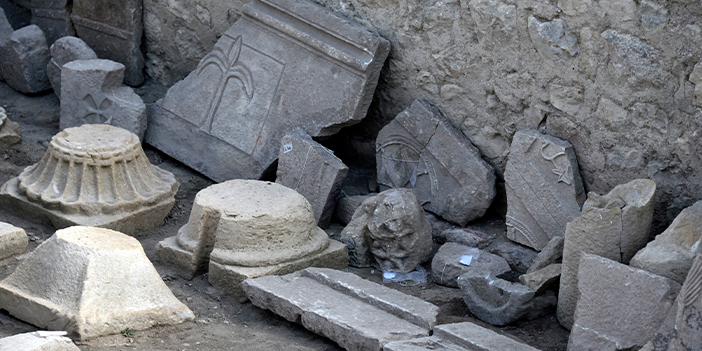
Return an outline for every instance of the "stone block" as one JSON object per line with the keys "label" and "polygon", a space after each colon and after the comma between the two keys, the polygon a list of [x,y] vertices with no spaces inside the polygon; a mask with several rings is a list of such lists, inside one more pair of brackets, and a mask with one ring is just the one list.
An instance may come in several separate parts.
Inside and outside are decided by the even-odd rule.
{"label": "stone block", "polygon": [[[457,288],[458,286],[456,279],[461,275],[473,269],[480,269],[491,272],[495,276],[501,275],[511,271],[510,266],[504,258],[484,251],[477,251],[477,249],[463,245],[449,242],[441,246],[432,261],[432,278],[435,283],[451,287]],[[474,249],[478,254],[474,255],[468,251]]]}
{"label": "stone block", "polygon": [[84,340],[105,335],[116,334],[128,327],[133,330],[143,330],[159,324],[171,325],[194,319],[194,315],[186,306],[176,299],[146,256],[140,244],[136,239],[108,229],[89,227],[72,227],[58,231],[23,260],[14,272],[0,283],[0,306],[16,318],[49,330],[65,330],[73,340]]}
{"label": "stone block", "polygon": [[85,124],[107,124],[125,129],[143,139],[147,123],[146,116],[146,107],[141,98],[129,87],[122,85],[125,68],[123,64],[108,60],[75,60],[63,65],[61,72],[61,82],[62,89],[60,129],[75,127]]}
{"label": "stone block", "polygon": [[[0,47],[2,47],[4,42],[10,38],[14,31],[13,27],[10,24],[5,15],[4,9],[0,8]],[[4,77],[3,74],[1,60],[0,62],[0,82],[4,81]]]}
{"label": "stone block", "polygon": [[96,53],[99,58],[112,60],[121,63],[125,66],[124,83],[131,86],[137,86],[143,83],[144,79],[143,71],[144,65],[144,58],[140,48],[143,31],[142,12],[142,0],[74,0],[70,17],[78,37],[85,41]]}
{"label": "stone block", "polygon": [[437,108],[422,100],[415,100],[410,107],[401,112],[379,132],[376,142],[377,180],[382,190],[393,187],[406,187],[412,189],[426,210],[436,214],[447,220],[463,226],[470,221],[482,217],[490,205],[496,193],[495,186],[495,176],[493,168],[483,160],[478,149],[459,131],[453,127]]}
{"label": "stone block", "polygon": [[10,87],[25,94],[32,93],[38,93],[50,89],[51,87],[46,70],[46,66],[50,60],[49,49],[43,32],[35,25],[31,25],[13,32],[11,36],[3,42],[0,42],[0,66],[5,80]]}
{"label": "stone block", "polygon": [[568,329],[572,326],[574,313],[578,298],[578,266],[582,255],[586,253],[598,255],[619,262],[627,263],[637,250],[645,245],[649,237],[653,212],[653,202],[656,186],[652,180],[638,179],[616,187],[608,194],[603,196],[590,192],[584,205],[581,216],[568,223],[564,239],[563,262],[558,301],[558,314],[559,322]]}
{"label": "stone block", "polygon": [[548,266],[555,263],[559,262],[563,256],[564,238],[563,236],[558,236],[551,239],[541,251],[537,256],[529,268],[525,273],[530,273],[539,270]]}
{"label": "stone block", "polygon": [[74,32],[70,18],[72,1],[68,0],[30,0],[31,10],[31,23],[38,26],[45,33],[47,44],[50,46],[59,38],[70,35]]}
{"label": "stone block", "polygon": [[339,16],[308,0],[272,0],[254,2],[244,5],[242,17],[222,35],[212,51],[203,58],[195,71],[169,89],[168,93],[149,110],[149,124],[146,141],[157,148],[216,181],[238,178],[259,178],[278,156],[281,138],[298,126],[312,137],[333,135],[343,127],[357,123],[366,115],[382,67],[389,50],[388,42],[365,27]]}
{"label": "stone block", "polygon": [[668,350],[673,351],[692,350],[699,349],[702,345],[702,255],[697,255],[690,269],[679,295],[676,305],[677,310],[674,333],[671,338]]}
{"label": "stone block", "polygon": [[244,281],[243,288],[252,303],[258,307],[268,309],[290,321],[300,323],[309,330],[331,339],[347,350],[379,351],[390,341],[411,339],[428,336],[431,329],[435,326],[439,308],[420,299],[363,279],[353,274],[329,269],[309,268],[286,276],[268,276]]}
{"label": "stone block", "polygon": [[28,237],[24,230],[7,223],[0,222],[0,259],[4,259],[16,255],[24,253],[28,245]]}
{"label": "stone block", "polygon": [[8,147],[21,141],[21,133],[19,124],[15,122],[9,120],[4,109],[5,108],[0,107],[0,152],[8,148]]}
{"label": "stone block", "polygon": [[24,169],[20,175],[7,181],[0,189],[0,206],[18,216],[59,228],[63,228],[75,225],[95,226],[117,230],[130,234],[134,234],[160,226],[175,203],[175,195],[179,186],[173,174],[150,164],[136,135],[123,129],[107,125],[84,125],[80,127],[66,129],[53,137],[43,158],[37,163]]}
{"label": "stone block", "polygon": [[65,36],[55,41],[50,47],[51,59],[47,66],[47,73],[55,94],[60,98],[61,84],[61,70],[64,64],[76,60],[88,60],[97,59],[95,52],[83,41],[77,37],[69,36]]}
{"label": "stone block", "polygon": [[340,222],[346,226],[351,220],[356,209],[367,199],[378,194],[373,194],[371,195],[363,195],[341,196],[337,202],[334,213],[334,217]]}
{"label": "stone block", "polygon": [[492,237],[488,234],[479,230],[468,228],[450,228],[439,232],[439,234],[434,236],[434,240],[440,243],[445,242],[451,242],[467,246],[483,249],[489,246],[492,241]]}
{"label": "stone block", "polygon": [[507,261],[513,271],[517,273],[522,274],[528,270],[535,260],[539,253],[531,248],[524,246],[508,240],[493,246],[488,250],[492,253],[501,256]]}
{"label": "stone block", "polygon": [[382,351],[421,351],[425,350],[444,351],[470,351],[474,350],[489,351],[536,351],[538,350],[513,338],[503,335],[491,330],[470,322],[464,322],[462,323],[447,324],[436,326],[433,330],[433,335],[429,337],[403,341],[395,341],[387,343],[384,347]]}
{"label": "stone block", "polygon": [[533,130],[522,130],[515,134],[511,145],[509,157],[504,174],[507,197],[507,238],[540,251],[544,248],[553,237],[564,235],[566,224],[580,215],[581,207],[585,200],[585,192],[573,146],[564,140]]}
{"label": "stone block", "polygon": [[519,276],[519,281],[537,293],[541,293],[555,285],[559,282],[562,265],[560,264],[552,264],[538,270]]}
{"label": "stone block", "polygon": [[617,262],[599,256],[584,254],[580,262],[578,285],[580,294],[568,345],[568,350],[637,350],[649,341],[664,321],[680,290],[679,284],[667,278],[638,269],[632,268]]}
{"label": "stone block", "polygon": [[306,198],[312,207],[315,218],[318,226],[325,228],[329,225],[343,182],[348,172],[348,168],[338,157],[334,156],[333,152],[315,141],[302,131],[288,134],[281,141],[281,146],[278,158],[278,164],[276,182],[295,190]]}
{"label": "stone block", "polygon": [[681,284],[684,282],[692,263],[702,244],[702,200],[682,211],[665,231],[657,236],[635,255],[631,260],[631,266],[638,268],[672,279]]}
{"label": "stone block", "polygon": [[[45,332],[39,331],[37,332],[33,332],[14,335],[0,339],[0,350],[13,351],[79,351],[80,349],[67,337],[55,335]],[[42,336],[45,334],[50,334],[47,336]]]}

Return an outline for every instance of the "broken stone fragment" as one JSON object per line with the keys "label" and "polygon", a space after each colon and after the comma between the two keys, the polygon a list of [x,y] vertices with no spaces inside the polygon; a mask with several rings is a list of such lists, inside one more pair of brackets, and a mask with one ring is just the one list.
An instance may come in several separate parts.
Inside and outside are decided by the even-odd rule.
{"label": "broken stone fragment", "polygon": [[561,264],[552,264],[538,270],[519,276],[519,281],[534,291],[538,294],[543,292],[548,289],[557,284],[559,280],[561,272]]}
{"label": "broken stone fragment", "polygon": [[0,339],[0,350],[15,351],[81,351],[69,338],[59,335],[53,335],[54,332],[38,331],[10,336]]}
{"label": "broken stone fragment", "polygon": [[373,196],[377,195],[377,192],[369,195],[342,195],[337,202],[334,213],[334,217],[343,224],[346,225],[352,220],[354,212],[356,211],[365,200]]}
{"label": "broken stone fragment", "polygon": [[55,41],[50,47],[51,59],[47,66],[47,73],[55,94],[60,98],[61,88],[61,70],[64,64],[76,60],[89,60],[98,58],[94,51],[82,40],[76,37],[70,36],[65,36]]}
{"label": "broken stone fragment", "polygon": [[662,81],[665,77],[665,71],[660,65],[664,61],[661,56],[661,52],[632,35],[626,34],[622,34],[612,29],[608,29],[601,33],[601,37],[607,42],[611,59],[610,63],[619,75],[631,78],[634,81],[652,82],[655,84],[662,84]]}
{"label": "broken stone fragment", "polygon": [[12,145],[20,142],[22,138],[21,136],[20,127],[18,123],[9,120],[5,111],[4,108],[0,107],[0,152],[6,149]]}
{"label": "broken stone fragment", "polygon": [[478,230],[467,228],[450,228],[440,232],[438,235],[434,235],[434,240],[440,243],[447,242],[451,242],[472,247],[483,249],[487,247],[491,244],[491,238],[489,234]]}
{"label": "broken stone fragment", "polygon": [[670,341],[670,345],[669,350],[691,350],[700,348],[702,344],[702,304],[702,255],[697,255],[690,269],[677,301],[676,306],[677,310],[674,333]]}
{"label": "broken stone fragment", "polygon": [[47,65],[50,60],[50,55],[48,46],[43,32],[35,25],[31,25],[13,32],[9,38],[3,42],[0,39],[0,65],[5,80],[10,87],[24,94],[37,93],[50,89],[51,87],[46,70]]}
{"label": "broken stone fragment", "polygon": [[543,248],[527,271],[525,273],[531,273],[546,267],[552,264],[559,262],[563,255],[564,237],[558,236],[551,239],[547,245]]}
{"label": "broken stone fragment", "polygon": [[695,85],[695,105],[702,108],[702,62],[698,62],[694,67],[693,71],[689,77],[689,81]]}
{"label": "broken stone fragment", "polygon": [[470,322],[462,322],[464,323],[447,324],[439,325],[434,328],[432,336],[428,337],[403,341],[393,341],[385,345],[382,351],[421,351],[425,350],[446,351],[471,351],[475,350],[490,351],[538,351],[535,348],[516,340],[512,337],[508,337],[491,330]]}
{"label": "broken stone fragment", "polygon": [[[194,314],[186,306],[176,299],[146,256],[140,243],[132,237],[107,229],[91,227],[72,227],[58,231],[23,260],[14,272],[0,283],[0,306],[16,318],[48,330],[65,330],[73,340],[84,340],[105,335],[116,334],[128,327],[133,330],[143,330],[159,324],[171,325],[194,319]],[[129,267],[129,274],[125,274],[125,267]]]}
{"label": "broken stone fragment", "polygon": [[509,265],[504,258],[490,253],[463,245],[454,243],[446,243],[439,248],[432,261],[432,278],[434,282],[438,284],[456,288],[458,287],[456,279],[461,275],[471,270],[480,269],[490,272],[497,276],[510,272],[511,270]]}
{"label": "broken stone fragment", "polygon": [[513,242],[506,239],[505,241],[494,246],[489,249],[491,253],[495,254],[504,258],[508,263],[513,271],[520,274],[527,272],[527,271],[533,263],[537,256],[538,252],[530,248]]}
{"label": "broken stone fragment", "polygon": [[412,189],[425,209],[449,221],[465,226],[469,221],[482,217],[491,204],[495,194],[495,176],[493,168],[482,158],[478,149],[459,131],[453,127],[437,108],[423,100],[415,100],[410,107],[401,112],[379,132],[376,143],[377,180],[382,190],[394,187],[404,187]]}
{"label": "broken stone fragment", "polygon": [[29,0],[31,7],[31,23],[38,26],[46,35],[47,44],[50,46],[57,40],[62,37],[70,35],[74,32],[70,17],[72,4],[72,0]]}
{"label": "broken stone fragment", "polygon": [[[14,31],[13,27],[10,24],[5,15],[4,9],[0,8],[0,48],[5,44],[3,43],[10,38]],[[0,62],[0,82],[4,81],[1,60]]]}
{"label": "broken stone fragment", "polygon": [[562,19],[555,19],[550,22],[542,22],[531,15],[528,20],[528,26],[530,38],[536,49],[546,60],[546,62],[553,62],[559,60],[565,60],[578,54],[580,49],[577,37],[571,33]]}
{"label": "broken stone fragment", "polygon": [[13,256],[21,254],[25,251],[28,245],[28,237],[24,230],[7,223],[0,222],[0,260]]}
{"label": "broken stone fragment", "polygon": [[61,73],[61,83],[62,87],[60,129],[75,127],[85,124],[106,124],[125,129],[143,139],[146,126],[146,107],[141,98],[129,87],[122,85],[125,66],[112,60],[74,60],[62,66]]}

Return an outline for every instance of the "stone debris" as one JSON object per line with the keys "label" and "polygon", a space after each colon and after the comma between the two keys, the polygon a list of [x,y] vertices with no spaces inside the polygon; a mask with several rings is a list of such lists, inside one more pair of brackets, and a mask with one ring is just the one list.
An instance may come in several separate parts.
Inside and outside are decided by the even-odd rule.
{"label": "stone debris", "polygon": [[515,134],[511,145],[509,157],[504,174],[507,197],[507,237],[519,243],[541,251],[553,237],[564,235],[567,223],[580,215],[582,205],[585,200],[585,193],[573,146],[564,140],[533,130],[522,130]]}
{"label": "stone debris", "polygon": [[72,9],[70,18],[74,25],[77,36],[84,40],[97,54],[99,58],[112,60],[123,64],[125,68],[124,83],[131,86],[137,86],[142,84],[144,80],[143,70],[144,66],[144,58],[140,48],[143,33],[142,8],[142,0],[73,0]]}
{"label": "stone debris", "polygon": [[92,60],[98,58],[95,52],[82,40],[76,37],[70,36],[65,36],[55,41],[50,47],[51,59],[47,66],[47,73],[55,94],[60,98],[61,86],[61,71],[64,64],[75,60]]}
{"label": "stone debris", "polygon": [[442,351],[471,351],[475,350],[490,351],[538,351],[537,349],[514,339],[478,325],[470,322],[439,325],[434,328],[432,336],[428,337],[410,340],[389,342],[384,346],[383,351],[421,351],[425,350]]}
{"label": "stone debris", "polygon": [[0,350],[3,351],[81,351],[71,340],[71,339],[64,336],[58,335],[54,332],[37,331],[37,332],[24,333],[11,336],[0,339]]}
{"label": "stone debris", "polygon": [[364,201],[354,214],[353,218],[341,233],[340,241],[347,245],[351,264],[360,267],[369,267],[374,258],[384,272],[408,273],[415,270],[417,266],[430,258],[433,245],[431,225],[425,216],[424,211],[417,198],[411,189],[401,188],[395,188],[384,191],[377,195]]}
{"label": "stone debris", "polygon": [[150,164],[136,135],[123,129],[107,125],[88,125],[66,129],[53,137],[45,154],[41,161],[24,169],[20,175],[7,181],[0,189],[0,207],[21,217],[60,228],[76,225],[94,226],[112,229],[131,234],[161,226],[174,204],[179,184],[171,173]]}
{"label": "stone debris", "polygon": [[702,241],[702,201],[698,201],[694,205],[683,210],[666,230],[650,242],[631,259],[630,266],[638,268],[672,279],[681,284],[683,283],[695,257],[700,251]]}
{"label": "stone debris", "polygon": [[16,227],[8,223],[0,222],[0,260],[24,253],[28,245],[28,237],[25,231],[21,228]]}
{"label": "stone debris", "polygon": [[438,307],[420,299],[363,279],[353,274],[329,269],[317,268],[310,268],[284,276],[268,276],[244,281],[243,287],[248,297],[254,305],[271,311],[290,321],[300,323],[309,330],[333,340],[346,350],[380,351],[387,342],[405,340],[429,336],[431,330],[437,323]]}
{"label": "stone debris", "polygon": [[490,245],[492,237],[486,233],[476,230],[468,228],[450,228],[439,232],[439,234],[434,236],[434,240],[440,243],[451,242],[467,246],[481,248],[479,249],[484,249]]}
{"label": "stone debris", "polygon": [[344,180],[348,172],[348,167],[328,149],[316,142],[304,132],[287,134],[281,141],[281,147],[278,157],[278,164],[276,182],[295,190],[306,198],[312,207],[317,225],[323,228],[328,227]]}
{"label": "stone debris", "polygon": [[[10,24],[5,15],[4,9],[0,8],[0,49],[4,44],[4,42],[8,40],[12,35],[14,31],[13,27]],[[4,78],[2,68],[2,62],[0,59],[0,82],[4,81]]]}
{"label": "stone debris", "polygon": [[214,49],[202,59],[196,70],[170,88],[167,94],[149,110],[149,125],[146,137],[148,143],[216,181],[238,178],[259,178],[278,156],[281,138],[297,126],[313,137],[333,135],[343,127],[357,123],[366,115],[382,67],[389,50],[389,42],[363,26],[334,14],[330,11],[308,0],[259,0],[244,5],[241,18],[221,36]]}
{"label": "stone debris", "polygon": [[517,273],[522,274],[526,272],[534,262],[539,253],[531,248],[518,244],[508,240],[488,248],[490,252],[504,258],[508,263],[513,271]]}
{"label": "stone debris", "polygon": [[176,266],[184,277],[190,279],[209,263],[209,280],[211,284],[239,298],[244,298],[240,283],[246,279],[269,275],[282,275],[312,266],[344,269],[348,264],[347,250],[343,244],[329,238],[321,228],[317,227],[309,202],[297,192],[279,184],[269,182],[246,180],[233,180],[210,186],[197,194],[189,222],[180,229],[176,237],[170,237],[160,242],[156,249],[156,256],[159,260]]}
{"label": "stone debris", "polygon": [[578,37],[571,33],[566,24],[562,19],[556,19],[550,22],[542,22],[531,15],[528,20],[528,28],[530,38],[536,49],[543,58],[545,58],[545,62],[552,62],[564,61],[578,54],[580,50],[578,43]]}
{"label": "stone debris", "polygon": [[48,45],[52,45],[59,38],[70,35],[74,31],[69,17],[72,5],[70,0],[29,0],[31,7],[31,23],[38,26],[45,34]]}
{"label": "stone debris", "polygon": [[456,279],[461,275],[471,270],[478,269],[488,271],[497,276],[507,273],[511,271],[510,266],[504,258],[490,253],[463,245],[449,242],[441,246],[432,261],[432,278],[434,282],[438,284],[456,288],[458,287]]}
{"label": "stone debris", "polygon": [[4,41],[0,40],[0,66],[2,70],[3,76],[7,84],[14,89],[25,94],[42,92],[51,88],[46,69],[47,64],[50,60],[49,48],[44,35],[40,28],[35,25],[31,25],[14,31],[8,39]]}
{"label": "stone debris", "polygon": [[146,116],[146,107],[141,98],[130,87],[122,85],[125,69],[124,65],[113,61],[99,59],[94,60],[75,60],[63,65],[61,75],[62,88],[60,130],[85,124],[108,124],[125,129],[143,139],[147,123]]}
{"label": "stone debris", "polygon": [[[105,335],[116,334],[128,327],[133,330],[143,330],[159,324],[171,325],[194,319],[194,315],[186,306],[176,299],[146,256],[140,243],[134,238],[108,229],[89,227],[72,227],[60,230],[34,250],[16,269],[9,277],[0,282],[0,308],[7,310],[12,316],[41,328],[52,330],[65,330],[73,340],[84,340]],[[125,274],[125,267],[129,268],[129,274]]]}
{"label": "stone debris", "polygon": [[558,318],[560,323],[569,330],[572,325],[575,309],[579,294],[578,289],[578,266],[583,253],[595,254],[619,262],[628,263],[631,258],[649,239],[653,210],[653,202],[656,186],[652,180],[638,179],[616,187],[608,194],[603,196],[590,192],[584,205],[581,216],[568,223],[564,240],[563,262],[558,301]]}
{"label": "stone debris", "polygon": [[541,250],[529,268],[525,273],[531,273],[546,267],[552,264],[559,262],[562,258],[563,254],[564,240],[564,236],[558,236],[551,239],[547,245]]}
{"label": "stone debris", "polygon": [[415,100],[410,107],[401,112],[379,132],[376,142],[377,180],[382,190],[393,187],[405,187],[413,189],[424,209],[436,214],[449,221],[465,226],[469,221],[482,217],[490,205],[496,193],[494,169],[481,157],[479,150],[459,131],[453,127],[437,108],[423,100]]}
{"label": "stone debris", "polygon": [[694,66],[693,72],[689,75],[689,81],[695,85],[694,93],[695,97],[695,105],[702,108],[702,60]]}
{"label": "stone debris", "polygon": [[334,212],[334,217],[340,222],[344,225],[347,225],[352,219],[355,212],[360,206],[364,201],[373,196],[377,195],[377,193],[366,195],[354,195],[350,196],[346,195],[341,196],[337,202]]}
{"label": "stone debris", "polygon": [[9,119],[4,108],[0,107],[0,151],[4,151],[6,149],[10,146],[20,142],[22,140],[20,128],[19,124],[15,122],[9,120]]}
{"label": "stone debris", "polygon": [[519,276],[519,281],[534,291],[538,294],[542,293],[553,286],[558,284],[561,273],[562,264],[552,264],[538,270]]}
{"label": "stone debris", "polygon": [[578,286],[580,295],[568,344],[568,350],[637,350],[649,341],[664,321],[680,290],[680,285],[670,279],[622,264],[599,256],[586,254],[580,260]]}

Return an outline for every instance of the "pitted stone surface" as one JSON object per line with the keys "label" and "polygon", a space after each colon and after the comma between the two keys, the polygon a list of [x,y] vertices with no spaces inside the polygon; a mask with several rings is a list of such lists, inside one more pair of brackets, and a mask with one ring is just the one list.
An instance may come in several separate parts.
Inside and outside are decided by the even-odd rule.
{"label": "pitted stone surface", "polygon": [[451,287],[458,287],[456,279],[461,275],[473,269],[481,269],[492,273],[497,276],[511,271],[510,266],[504,258],[481,250],[477,258],[471,255],[469,265],[460,262],[462,258],[471,247],[459,244],[449,242],[442,245],[434,256],[431,266],[432,270],[432,278],[435,283]]}
{"label": "pitted stone surface", "polygon": [[400,113],[379,132],[376,143],[377,178],[382,190],[394,187],[406,187],[412,189],[426,210],[436,214],[447,220],[464,226],[467,222],[482,217],[495,196],[495,176],[493,168],[482,159],[479,151],[466,137],[453,127],[437,108],[423,100],[415,100],[412,105]]}
{"label": "pitted stone surface", "polygon": [[69,338],[62,336],[52,336],[44,337],[39,334],[42,332],[31,332],[11,336],[0,339],[0,350],[5,351],[81,351]]}
{"label": "pitted stone surface", "polygon": [[29,25],[13,32],[8,39],[4,41],[0,40],[0,66],[5,80],[9,86],[16,90],[26,94],[31,93],[38,93],[50,89],[51,87],[46,70],[46,66],[50,59],[49,49],[44,34],[38,26],[34,25]]}
{"label": "pitted stone surface", "polygon": [[76,37],[70,36],[65,36],[55,41],[50,47],[51,59],[47,66],[47,73],[51,84],[55,94],[60,98],[61,86],[61,70],[64,64],[76,60],[89,60],[98,58],[94,51],[82,40]]}
{"label": "pitted stone surface", "polygon": [[169,89],[168,93],[149,110],[149,126],[145,141],[216,181],[238,178],[259,178],[278,156],[281,138],[296,127],[300,127],[311,136],[329,136],[339,131],[342,127],[358,123],[366,115],[379,74],[389,50],[388,42],[363,26],[340,17],[308,0],[266,0],[249,3],[243,7],[243,15],[219,40],[212,51],[203,58],[195,71]]}
{"label": "pitted stone surface", "polygon": [[9,120],[9,119],[4,108],[0,107],[0,152],[8,148],[8,147],[21,141],[22,137],[21,136],[20,127],[18,123]]}
{"label": "pitted stone surface", "polygon": [[76,128],[69,128],[57,134],[52,138],[47,151],[41,161],[25,169],[18,177],[11,179],[0,188],[0,205],[20,216],[52,225],[58,229],[79,224],[119,230],[130,234],[160,226],[175,202],[174,196],[180,186],[172,174],[150,164],[136,135],[123,129],[107,125],[84,125]]}
{"label": "pitted stone surface", "polygon": [[420,299],[360,278],[354,274],[328,269],[310,268],[284,276],[270,276],[246,280],[242,285],[251,302],[258,307],[268,309],[290,321],[301,323],[305,328],[331,339],[347,350],[379,351],[390,341],[410,339],[427,336],[436,323],[439,308]]}
{"label": "pitted stone surface", "polygon": [[0,222],[0,260],[16,255],[21,254],[25,251],[28,245],[28,237],[25,231],[21,228],[16,227],[8,223]]}
{"label": "pitted stone surface", "polygon": [[[143,330],[158,324],[177,324],[194,319],[194,314],[184,305],[176,299],[146,256],[140,244],[136,239],[108,229],[89,227],[72,227],[57,231],[53,236],[38,247],[25,259],[9,277],[0,282],[0,307],[19,319],[49,330],[66,330],[72,339],[81,340],[118,333],[128,327],[133,330]],[[129,267],[129,274],[124,273],[125,267]]]}

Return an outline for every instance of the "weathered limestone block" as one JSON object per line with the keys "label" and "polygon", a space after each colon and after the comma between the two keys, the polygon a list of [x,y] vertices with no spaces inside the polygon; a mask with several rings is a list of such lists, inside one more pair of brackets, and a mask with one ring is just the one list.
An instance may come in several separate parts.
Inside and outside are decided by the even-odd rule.
{"label": "weathered limestone block", "polygon": [[328,149],[316,142],[304,132],[286,134],[281,141],[281,149],[279,153],[276,183],[286,186],[295,190],[306,198],[312,207],[316,222],[320,227],[325,228],[329,225],[342,184],[348,172],[348,167]]}
{"label": "weathered limestone block", "polygon": [[665,231],[657,236],[635,255],[631,260],[630,265],[671,279],[681,284],[684,282],[689,270],[696,255],[702,252],[702,206],[702,200],[682,211]]}
{"label": "weathered limestone block", "polygon": [[472,248],[464,245],[449,242],[441,246],[432,261],[432,278],[435,283],[451,287],[458,287],[456,279],[461,275],[471,270],[479,269],[491,272],[493,275],[497,276],[511,271],[510,266],[504,258],[484,251],[479,251],[477,257],[471,254],[466,254]]}
{"label": "weathered limestone block", "polygon": [[564,237],[558,236],[551,239],[547,245],[543,248],[526,272],[527,273],[531,273],[546,267],[552,264],[559,262],[563,255]]}
{"label": "weathered limestone block", "polygon": [[5,109],[0,106],[0,152],[6,149],[12,145],[20,142],[22,138],[19,124],[8,119]]}
{"label": "weathered limestone block", "polygon": [[73,0],[71,16],[77,35],[87,43],[97,54],[99,58],[112,60],[123,64],[126,69],[124,79],[124,83],[131,86],[136,86],[142,84],[144,80],[143,70],[144,66],[144,59],[140,49],[143,31],[142,12],[142,0]]}
{"label": "weathered limestone block", "polygon": [[23,253],[26,249],[28,245],[28,237],[24,230],[7,223],[0,222],[0,259],[4,259],[16,255]]}
{"label": "weathered limestone block", "polygon": [[128,327],[133,330],[143,330],[158,324],[177,324],[194,319],[194,315],[186,306],[176,299],[146,256],[140,244],[136,239],[108,229],[89,227],[72,227],[60,230],[34,250],[9,277],[0,282],[0,306],[18,319],[49,330],[65,330],[72,339],[81,340],[118,333]]}
{"label": "weathered limestone block", "polygon": [[376,143],[377,180],[382,190],[393,187],[405,187],[413,189],[418,198],[426,210],[436,214],[447,220],[463,226],[470,221],[482,217],[495,196],[495,176],[493,168],[481,158],[480,152],[466,137],[453,127],[437,108],[423,100],[415,100],[412,105],[400,113],[379,132]]}
{"label": "weathered limestone block", "polygon": [[170,88],[165,97],[150,108],[147,142],[216,181],[238,178],[259,178],[278,156],[281,137],[298,126],[312,137],[333,135],[343,127],[357,123],[365,116],[389,47],[387,41],[359,24],[337,16],[322,7],[307,0],[273,0],[269,1],[255,1],[244,6],[242,17],[223,35],[214,48],[190,75]]}
{"label": "weathered limestone block", "polygon": [[536,49],[547,62],[556,62],[560,60],[564,61],[578,54],[580,50],[577,36],[571,33],[562,19],[556,19],[550,22],[542,22],[531,15],[528,20],[528,26],[530,38]]}
{"label": "weathered limestone block", "polygon": [[42,336],[42,334],[47,334],[49,333],[39,331],[14,335],[0,339],[0,350],[7,351],[81,351],[69,338],[62,336]]}
{"label": "weathered limestone block", "polygon": [[17,177],[11,179],[0,188],[0,206],[21,217],[62,228],[74,225],[96,226],[133,234],[160,226],[175,203],[174,197],[180,185],[171,173],[150,164],[136,135],[125,130],[108,125],[84,125],[80,127],[64,129],[52,138],[47,151],[41,161],[27,168]]}
{"label": "weathered limestone block", "polygon": [[550,265],[535,271],[519,276],[519,281],[534,291],[538,294],[543,292],[559,282],[559,277],[560,279],[562,264],[550,264]]}
{"label": "weathered limestone block", "polygon": [[76,60],[90,60],[98,58],[95,52],[82,40],[76,37],[70,36],[65,36],[55,41],[50,47],[51,59],[47,66],[47,73],[55,94],[60,98],[61,86],[61,71],[64,64]]}
{"label": "weathered limestone block", "polygon": [[450,228],[439,232],[438,235],[434,232],[434,240],[440,243],[447,242],[451,242],[467,246],[483,249],[487,247],[491,244],[491,237],[489,234],[476,230],[468,228]]}
{"label": "weathered limestone block", "polygon": [[541,251],[553,237],[564,235],[566,224],[579,215],[585,199],[585,193],[574,150],[571,144],[561,139],[541,133],[536,130],[521,130],[514,135],[504,176],[507,196],[507,238]]}
{"label": "weathered limestone block", "polygon": [[45,33],[47,44],[50,46],[59,38],[70,35],[74,32],[70,18],[72,1],[66,0],[30,0],[31,8],[31,23],[38,26]]}
{"label": "weathered limestone block", "polygon": [[371,195],[361,195],[343,196],[338,199],[334,212],[334,217],[343,224],[346,225],[351,221],[355,212],[365,200],[373,196],[378,195],[375,193]]}
{"label": "weathered limestone block", "polygon": [[578,287],[578,267],[582,255],[587,253],[601,256],[619,262],[628,263],[631,258],[649,240],[656,184],[651,180],[639,179],[616,187],[608,194],[603,196],[590,192],[584,205],[581,216],[568,223],[564,240],[563,262],[558,301],[558,318],[560,323],[568,329],[572,326],[575,309],[579,296]]}
{"label": "weathered limestone block", "polygon": [[680,289],[679,284],[667,278],[638,269],[633,268],[599,256],[585,254],[580,262],[578,286],[580,294],[568,346],[568,350],[637,350],[649,341],[661,325],[672,307]]}
{"label": "weathered limestone block", "polygon": [[353,274],[329,269],[317,268],[309,268],[298,272],[284,276],[268,276],[244,281],[243,287],[248,297],[255,306],[268,309],[290,321],[300,323],[309,330],[333,340],[346,350],[380,351],[387,342],[428,336],[430,331],[437,323],[438,307],[420,299],[363,279]]}
{"label": "weathered limestone block", "polygon": [[425,350],[442,351],[470,351],[474,350],[493,351],[537,351],[537,349],[516,340],[470,322],[464,322],[462,323],[447,324],[436,326],[433,330],[433,335],[429,337],[403,341],[396,341],[390,342],[384,346],[383,351],[421,351]]}
{"label": "weathered limestone block", "polygon": [[0,43],[0,66],[5,80],[10,87],[25,94],[42,92],[51,88],[50,84],[46,71],[46,66],[50,59],[49,49],[43,32],[35,25],[31,25],[14,31],[8,39]]}

